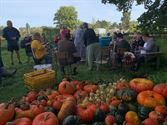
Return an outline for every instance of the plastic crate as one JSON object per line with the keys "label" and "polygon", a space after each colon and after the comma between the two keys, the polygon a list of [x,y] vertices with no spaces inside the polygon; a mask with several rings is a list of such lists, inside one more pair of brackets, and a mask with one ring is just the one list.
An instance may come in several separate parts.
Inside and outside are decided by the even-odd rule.
{"label": "plastic crate", "polygon": [[111,41],[111,37],[103,37],[99,38],[99,43],[100,47],[109,46],[109,45]]}
{"label": "plastic crate", "polygon": [[24,80],[25,84],[29,89],[34,90],[38,90],[42,89],[51,88],[55,85],[55,71],[47,69],[44,69],[40,70],[34,71],[30,73],[24,74]]}

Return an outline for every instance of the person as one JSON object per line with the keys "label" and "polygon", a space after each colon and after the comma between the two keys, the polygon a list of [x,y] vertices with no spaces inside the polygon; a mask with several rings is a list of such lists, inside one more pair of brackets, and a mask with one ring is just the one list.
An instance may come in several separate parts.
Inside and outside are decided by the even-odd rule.
{"label": "person", "polygon": [[137,32],[135,34],[134,32],[133,39],[131,45],[131,51],[134,53],[138,51],[139,51],[139,46],[142,47],[143,47],[145,42],[143,41],[141,33]]}
{"label": "person", "polygon": [[58,43],[60,39],[60,37],[61,36],[57,35],[55,36],[53,41],[56,47],[58,46]]}
{"label": "person", "polygon": [[[70,33],[66,32],[64,35],[64,39],[59,41],[58,46],[58,53],[61,52],[67,52],[69,56],[70,55],[72,57],[67,60],[61,59],[63,60],[59,60],[61,73],[64,74],[65,74],[65,70],[64,67],[65,65],[77,63],[79,60],[80,62],[81,57],[80,59],[79,55],[77,55],[77,51],[75,46],[73,42],[71,41],[70,40]],[[73,72],[74,74],[78,73],[76,71],[77,67],[74,67]],[[68,60],[68,64],[66,64],[67,62]]]}
{"label": "person", "polygon": [[27,62],[28,64],[30,60],[30,56],[31,58],[33,56],[31,48],[31,44],[32,40],[31,36],[28,35],[30,34],[25,33],[24,36],[23,40],[21,42],[21,48],[25,48],[25,50],[27,58]]}
{"label": "person", "polygon": [[14,27],[13,26],[12,21],[8,20],[7,23],[7,28],[6,26],[3,30],[3,37],[7,40],[7,44],[8,50],[9,51],[11,56],[10,55],[11,59],[11,64],[14,65],[13,56],[13,51],[15,51],[17,56],[17,58],[19,62],[20,65],[21,63],[19,51],[19,47],[18,43],[20,36],[20,34],[18,30]]}
{"label": "person", "polygon": [[40,34],[38,32],[34,34],[32,40],[33,38],[31,45],[31,47],[34,59],[35,60],[35,64],[41,64],[42,60],[45,60],[46,65],[47,64],[51,64],[51,60],[50,56],[47,55],[47,52],[45,47],[42,43],[42,39]]}
{"label": "person", "polygon": [[60,29],[60,30],[61,39],[65,39],[64,38],[65,33],[70,33],[70,30],[64,26]]}
{"label": "person", "polygon": [[[98,39],[93,29],[92,28],[88,28],[88,23],[83,23],[83,27],[85,31],[84,34],[83,39],[84,37],[84,43],[86,47],[86,50],[87,54],[86,52],[88,66],[88,70],[93,70],[93,66],[94,56],[96,61],[100,61],[100,47],[98,41]],[[96,63],[96,70],[99,70],[99,65],[100,64]]]}
{"label": "person", "polygon": [[86,55],[86,49],[84,43],[83,37],[84,33],[83,27],[81,24],[75,32],[74,37],[74,43],[76,47],[77,51],[78,52],[80,57],[81,57],[81,61],[85,61]]}

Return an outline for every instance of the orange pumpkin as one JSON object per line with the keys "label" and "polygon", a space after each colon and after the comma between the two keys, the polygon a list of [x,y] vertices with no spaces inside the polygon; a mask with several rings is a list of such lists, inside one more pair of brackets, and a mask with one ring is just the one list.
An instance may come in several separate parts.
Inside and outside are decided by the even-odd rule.
{"label": "orange pumpkin", "polygon": [[82,82],[81,81],[73,80],[70,82],[75,85],[76,90],[82,90],[83,86]]}
{"label": "orange pumpkin", "polygon": [[154,91],[160,94],[166,98],[167,98],[167,84],[158,84],[154,86],[153,91]]}
{"label": "orange pumpkin", "polygon": [[152,90],[153,86],[153,82],[150,80],[143,78],[136,78],[134,79],[133,79],[130,81],[130,85],[131,89],[135,90],[135,91],[139,92],[147,90]]}
{"label": "orange pumpkin", "polygon": [[143,91],[138,94],[137,98],[137,102],[141,105],[152,108],[156,107],[158,105],[165,105],[165,100],[163,96],[153,91],[152,91],[146,90],[148,91]]}
{"label": "orange pumpkin", "polygon": [[148,119],[146,119],[143,121],[143,125],[160,125],[156,119],[146,118]]}
{"label": "orange pumpkin", "polygon": [[151,111],[149,114],[149,118],[154,119],[161,123],[163,122],[164,118],[162,114],[155,111]]}
{"label": "orange pumpkin", "polygon": [[60,110],[61,107],[63,103],[61,101],[57,100],[56,99],[53,103],[53,108],[57,109],[55,110]]}
{"label": "orange pumpkin", "polygon": [[45,112],[43,113],[42,113],[36,116],[33,121],[32,125],[58,125],[58,120],[56,116],[51,112]]}
{"label": "orange pumpkin", "polygon": [[26,101],[30,103],[35,100],[37,96],[37,92],[35,91],[30,91],[25,98]]}
{"label": "orange pumpkin", "polygon": [[109,108],[108,104],[104,103],[101,103],[99,107],[99,108],[105,112],[106,113],[108,113],[109,112]]}
{"label": "orange pumpkin", "polygon": [[167,107],[164,105],[159,105],[155,107],[155,111],[160,113],[164,115],[165,117],[167,114]]}
{"label": "orange pumpkin", "polygon": [[0,106],[0,125],[5,125],[5,123],[11,120],[14,116],[15,110],[14,109],[14,105],[13,104],[9,104],[1,103]]}
{"label": "orange pumpkin", "polygon": [[62,81],[59,85],[58,90],[60,93],[61,94],[74,94],[75,90],[76,90],[75,86],[71,83],[67,81]]}
{"label": "orange pumpkin", "polygon": [[15,120],[15,124],[18,125],[32,125],[32,121],[28,118],[24,117],[25,118],[20,118]]}
{"label": "orange pumpkin", "polygon": [[45,110],[43,106],[41,105],[31,105],[30,110],[31,110],[33,115],[36,116],[39,114],[44,112]]}
{"label": "orange pumpkin", "polygon": [[76,105],[76,100],[73,98],[70,97],[66,99],[63,103],[59,112],[57,116],[58,116],[59,121],[61,121],[61,122],[69,115],[73,115],[75,113]]}
{"label": "orange pumpkin", "polygon": [[89,93],[92,92],[94,93],[98,88],[98,86],[96,85],[85,85],[84,88],[85,91]]}
{"label": "orange pumpkin", "polygon": [[118,82],[116,86],[116,90],[120,90],[125,88],[129,88],[129,84],[126,82]]}
{"label": "orange pumpkin", "polygon": [[114,96],[114,97],[111,98],[110,103],[111,105],[117,107],[122,101],[118,99],[118,98]]}
{"label": "orange pumpkin", "polygon": [[128,111],[125,116],[125,121],[128,123],[132,123],[134,125],[140,125],[140,121],[138,116],[136,112],[132,111]]}

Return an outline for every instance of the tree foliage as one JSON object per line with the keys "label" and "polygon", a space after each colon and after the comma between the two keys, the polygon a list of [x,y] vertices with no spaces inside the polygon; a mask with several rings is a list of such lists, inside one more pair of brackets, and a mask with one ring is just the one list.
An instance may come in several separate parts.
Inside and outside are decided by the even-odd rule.
{"label": "tree foliage", "polygon": [[118,10],[121,11],[126,12],[131,10],[133,4],[136,3],[136,5],[139,5],[144,4],[144,6],[147,11],[142,14],[138,19],[139,23],[139,28],[144,32],[150,32],[154,31],[154,33],[158,32],[159,33],[165,33],[167,29],[167,0],[102,0],[102,3],[107,4],[107,3],[116,5]]}
{"label": "tree foliage", "polygon": [[124,10],[123,15],[121,19],[121,25],[123,30],[128,31],[130,27],[130,14],[132,13],[125,11]]}
{"label": "tree foliage", "polygon": [[62,26],[68,27],[68,28],[73,30],[78,25],[79,21],[77,18],[78,18],[77,16],[77,12],[73,6],[64,6],[60,7],[58,11],[55,13],[54,17],[53,21],[54,19],[54,24],[56,24],[56,27],[59,28]]}

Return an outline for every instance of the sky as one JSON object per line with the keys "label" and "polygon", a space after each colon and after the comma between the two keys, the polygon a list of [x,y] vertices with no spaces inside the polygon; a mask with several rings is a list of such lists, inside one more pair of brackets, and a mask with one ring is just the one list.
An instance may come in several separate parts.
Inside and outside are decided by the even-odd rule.
{"label": "sky", "polygon": [[[112,22],[120,22],[121,16],[122,18],[122,13],[117,10],[115,6],[110,4],[106,4],[106,5],[101,3],[101,0],[0,0],[0,25],[6,25],[6,21],[8,20],[12,20],[14,26],[18,28],[21,27],[25,27],[25,23],[29,23],[31,27],[42,26],[55,26],[53,23],[54,13],[56,13],[58,9],[62,6],[73,6],[75,7],[77,12],[78,12],[78,19],[85,22],[92,22],[92,19],[95,18],[95,20],[104,20]],[[143,6],[135,6],[135,5],[132,7],[131,20],[135,20],[145,11]]]}

